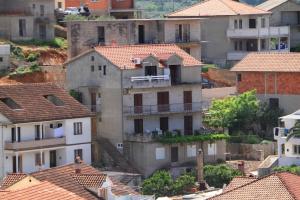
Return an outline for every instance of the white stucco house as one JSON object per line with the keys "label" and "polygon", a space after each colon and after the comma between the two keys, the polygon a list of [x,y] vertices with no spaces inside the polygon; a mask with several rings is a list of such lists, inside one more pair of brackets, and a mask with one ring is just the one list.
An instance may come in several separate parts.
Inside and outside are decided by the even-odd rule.
{"label": "white stucco house", "polygon": [[39,84],[28,84],[6,85],[0,86],[0,177],[4,176],[8,173],[19,173],[17,172],[29,173],[40,170],[54,167],[74,162],[75,156],[80,156],[85,163],[91,164],[91,118],[93,115],[89,110],[70,96],[62,89],[51,83],[41,83]]}
{"label": "white stucco house", "polygon": [[278,150],[278,165],[281,166],[300,165],[300,138],[298,137],[291,137],[288,141],[287,138],[291,128],[293,128],[296,122],[300,121],[300,110],[297,111],[291,114],[281,117],[280,116],[280,121],[281,127],[278,127],[274,128],[274,139],[277,140]]}

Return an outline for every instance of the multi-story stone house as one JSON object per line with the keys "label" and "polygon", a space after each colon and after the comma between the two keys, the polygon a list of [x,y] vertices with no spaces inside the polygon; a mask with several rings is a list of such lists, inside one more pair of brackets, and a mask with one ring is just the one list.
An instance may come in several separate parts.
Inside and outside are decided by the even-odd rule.
{"label": "multi-story stone house", "polygon": [[167,15],[168,18],[205,18],[201,24],[201,29],[202,51],[201,55],[204,62],[209,63],[214,63],[223,66],[228,64],[230,66],[243,58],[248,52],[267,51],[289,51],[290,47],[289,36],[289,26],[271,26],[269,22],[270,18],[271,12],[265,11],[237,1],[229,0],[207,0],[191,6],[187,8],[176,11]]}
{"label": "multi-story stone house", "polygon": [[270,17],[270,26],[290,26],[290,41],[291,47],[295,47],[300,45],[300,34],[299,30],[300,20],[300,5],[298,1],[294,0],[268,0],[261,4],[256,6],[256,7],[273,13]]}
{"label": "multi-story stone house", "polygon": [[224,159],[225,147],[224,141],[208,143],[192,142],[188,144],[177,144],[169,145],[160,143],[153,140],[153,136],[168,132],[176,132],[184,135],[192,135],[202,128],[202,117],[203,107],[207,105],[202,101],[201,92],[201,63],[174,44],[148,44],[142,45],[99,46],[72,59],[65,64],[67,70],[66,74],[67,87],[80,93],[83,104],[87,104],[94,108],[100,107],[97,117],[98,137],[103,137],[109,140],[143,175],[148,176],[156,170],[170,165],[176,166],[195,161],[197,148],[204,148],[204,161],[214,161],[218,159]]}
{"label": "multi-story stone house", "polygon": [[55,17],[54,13],[55,7],[55,0],[33,0],[29,1],[19,0],[13,0],[9,1],[5,0],[0,0],[0,38],[3,38],[11,40],[26,40],[35,39],[46,40],[50,40],[54,38],[54,31]]}
{"label": "multi-story stone house", "polygon": [[200,60],[201,56],[201,47],[200,42],[201,38],[200,25],[200,19],[131,19],[127,20],[117,20],[95,21],[76,21],[68,22],[68,33],[69,57],[73,57],[100,44],[101,45],[116,45],[137,44],[170,43],[175,43],[194,57]]}
{"label": "multi-story stone house", "polygon": [[297,111],[293,113],[279,118],[281,127],[278,127],[274,128],[274,139],[277,140],[278,156],[278,165],[281,166],[300,165],[300,141],[299,137],[291,137],[291,138],[287,140],[288,135],[292,132],[291,129],[296,125],[294,124],[299,123],[300,117],[300,112],[298,109]]}
{"label": "multi-story stone house", "polygon": [[237,82],[237,92],[240,93],[255,89],[257,93],[258,98],[263,101],[268,102],[273,106],[283,108],[286,113],[292,113],[300,107],[300,90],[299,86],[300,82],[299,78],[300,72],[300,53],[292,53],[287,52],[283,53],[270,52],[266,53],[259,52],[257,53],[250,53],[230,70],[236,72]]}
{"label": "multi-story stone house", "polygon": [[75,156],[80,156],[84,162],[91,164],[91,116],[94,116],[89,110],[66,93],[65,91],[50,83],[42,83],[38,84],[28,84],[6,85],[0,86],[0,122],[1,126],[0,133],[0,173],[1,177],[8,173],[13,173],[23,172],[28,173],[74,162]]}
{"label": "multi-story stone house", "polygon": [[83,0],[64,0],[65,2],[65,7],[73,7],[88,6],[88,7],[92,14],[101,15],[109,15],[114,17],[118,19],[122,19],[139,18],[141,17],[141,10],[135,9],[135,1],[133,0],[121,0],[123,1],[117,0],[103,0],[99,1]]}

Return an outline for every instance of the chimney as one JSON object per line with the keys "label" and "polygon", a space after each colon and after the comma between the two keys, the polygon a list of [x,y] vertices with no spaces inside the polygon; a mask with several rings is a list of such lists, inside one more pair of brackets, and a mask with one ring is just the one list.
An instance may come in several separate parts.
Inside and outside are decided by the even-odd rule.
{"label": "chimney", "polygon": [[81,163],[82,163],[80,158],[78,155],[75,160],[75,166],[74,164],[75,172],[76,174],[80,174],[81,172]]}
{"label": "chimney", "polygon": [[240,161],[238,164],[238,170],[243,174],[241,175],[245,175],[245,170],[244,161]]}
{"label": "chimney", "polygon": [[203,154],[202,149],[200,149],[198,150],[197,159],[197,175],[199,186],[200,191],[206,190],[207,189],[206,184],[204,180],[203,167],[204,163],[203,165]]}

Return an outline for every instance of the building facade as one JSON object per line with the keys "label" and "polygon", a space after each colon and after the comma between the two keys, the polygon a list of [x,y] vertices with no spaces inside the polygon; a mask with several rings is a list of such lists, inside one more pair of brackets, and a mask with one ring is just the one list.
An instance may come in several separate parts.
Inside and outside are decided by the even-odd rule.
{"label": "building facade", "polygon": [[91,164],[91,119],[92,113],[61,89],[54,85],[50,84],[31,84],[21,85],[1,86],[0,89],[1,96],[0,100],[1,132],[1,177],[8,173],[19,173],[23,172],[28,173],[40,170],[54,167],[74,162],[75,157],[80,156],[86,163]]}
{"label": "building facade", "polygon": [[[202,113],[206,103],[202,101],[201,90],[201,63],[181,49],[175,45],[167,44],[149,45],[142,45],[100,46],[72,59],[66,64],[68,90],[72,89],[79,92],[82,97],[82,103],[101,108],[98,113],[97,118],[98,137],[105,137],[137,167],[143,175],[147,176],[164,165],[171,163],[171,156],[175,163],[183,163],[190,160],[184,158],[186,153],[184,149],[178,148],[169,149],[166,145],[159,144],[152,140],[153,136],[168,132],[178,132],[183,135],[192,135],[202,127]],[[150,168],[145,166],[148,161],[155,161]],[[158,151],[158,158],[154,157]],[[182,156],[180,152],[185,152]]]}
{"label": "building facade", "polygon": [[201,43],[200,20],[198,19],[161,19],[157,20],[151,19],[139,19],[135,20],[87,21],[78,21],[68,22],[68,33],[69,57],[73,57],[80,54],[89,49],[100,44],[101,45],[110,45],[143,44],[175,43],[198,60],[201,60],[201,48],[200,41]]}
{"label": "building facade", "polygon": [[270,0],[263,3],[259,5],[257,5],[257,8],[272,12],[272,14],[270,17],[270,25],[273,26],[289,26],[290,28],[290,41],[291,47],[296,47],[300,45],[300,37],[299,28],[300,20],[299,16],[300,12],[300,3],[295,0],[284,0],[278,1],[274,0]]}
{"label": "building facade", "polygon": [[271,13],[236,1],[228,0],[207,0],[209,1],[204,1],[182,10],[176,11],[167,15],[166,18],[204,18],[201,24],[202,54],[201,54],[202,62],[218,64],[221,66],[229,65],[230,66],[240,60],[250,52],[269,51],[289,51],[290,47],[289,37],[290,33],[288,26],[273,26],[269,23],[270,15]]}
{"label": "building facade", "polygon": [[11,1],[1,0],[0,3],[1,4],[0,11],[0,21],[1,25],[0,30],[0,38],[3,38],[11,40],[26,40],[35,39],[46,40],[50,40],[54,39],[54,31],[55,17],[54,13],[55,7],[55,0],[34,0],[30,1],[16,0]]}
{"label": "building facade", "polygon": [[298,109],[300,105],[300,97],[299,80],[300,68],[299,70],[300,57],[300,53],[276,53],[250,53],[230,70],[236,72],[237,76],[237,92],[240,93],[251,90],[256,90],[257,95],[260,100],[267,102],[273,106],[282,108],[285,113],[291,113]]}
{"label": "building facade", "polygon": [[0,71],[7,71],[9,69],[10,65],[10,45],[8,44],[0,44]]}

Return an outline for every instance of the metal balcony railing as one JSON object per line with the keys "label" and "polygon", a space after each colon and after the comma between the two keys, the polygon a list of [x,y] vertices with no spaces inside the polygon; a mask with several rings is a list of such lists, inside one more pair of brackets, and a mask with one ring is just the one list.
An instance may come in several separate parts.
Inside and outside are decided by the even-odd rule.
{"label": "metal balcony railing", "polygon": [[66,140],[65,137],[62,137],[58,138],[47,138],[39,140],[32,140],[17,142],[5,142],[5,149],[8,150],[18,150],[31,149],[42,148],[52,146],[57,146],[66,144]]}
{"label": "metal balcony railing", "polygon": [[191,112],[196,112],[204,110],[206,107],[207,106],[205,102],[196,102],[192,103],[178,103],[174,104],[156,105],[134,106],[129,106],[124,108],[124,113],[128,115],[147,115],[165,113],[172,113]]}

